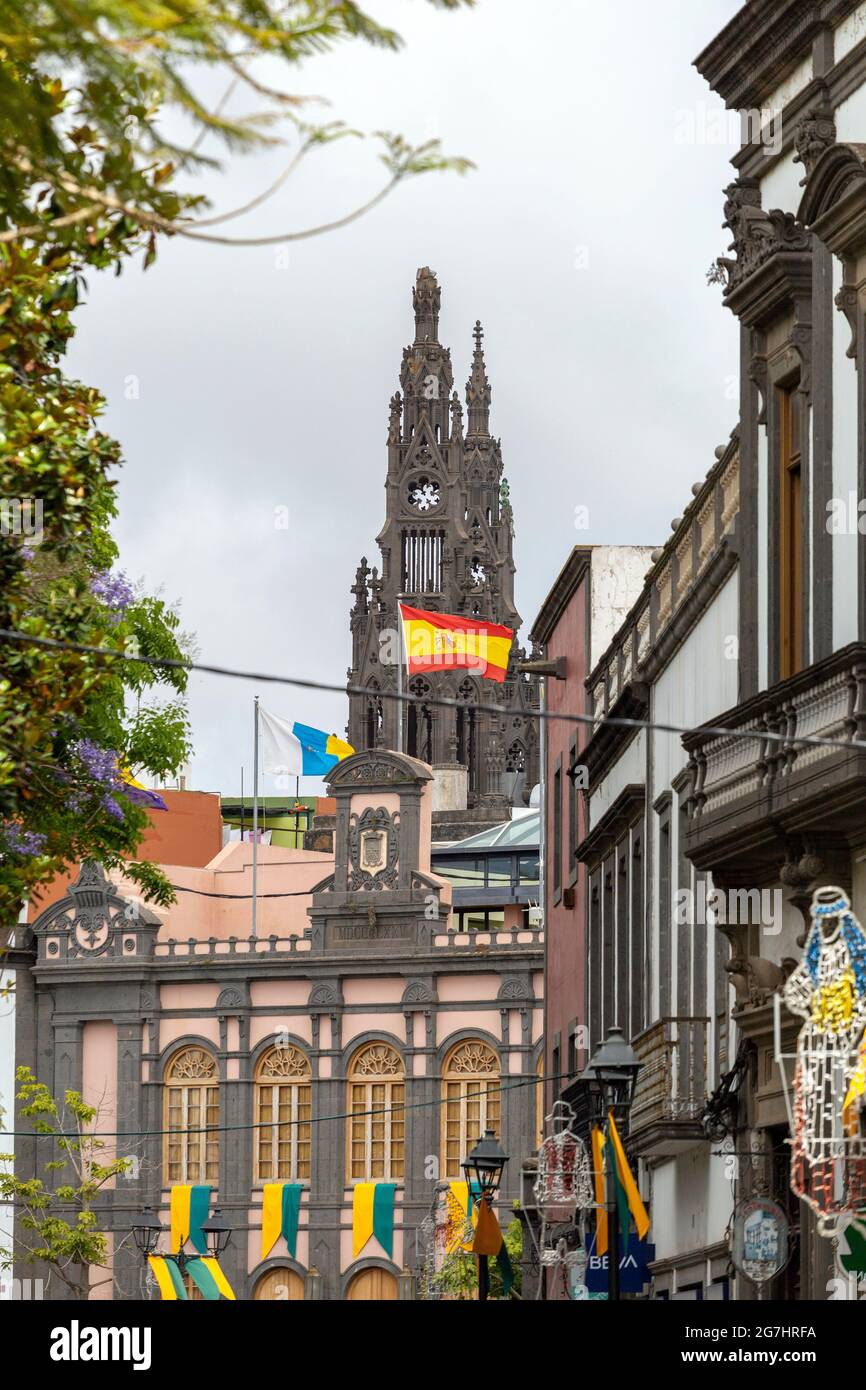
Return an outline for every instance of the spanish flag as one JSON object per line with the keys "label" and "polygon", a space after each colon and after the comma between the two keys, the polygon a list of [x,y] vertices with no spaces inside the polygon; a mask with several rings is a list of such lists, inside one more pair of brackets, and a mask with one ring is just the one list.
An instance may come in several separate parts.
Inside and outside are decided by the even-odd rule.
{"label": "spanish flag", "polygon": [[514,633],[507,627],[473,618],[430,612],[399,604],[408,675],[456,669],[471,669],[481,676],[501,683],[505,681]]}

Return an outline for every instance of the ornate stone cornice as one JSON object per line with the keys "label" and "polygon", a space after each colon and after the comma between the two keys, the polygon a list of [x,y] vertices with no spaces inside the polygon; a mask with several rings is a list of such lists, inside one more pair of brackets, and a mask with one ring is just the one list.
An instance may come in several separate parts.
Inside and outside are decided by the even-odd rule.
{"label": "ornate stone cornice", "polygon": [[812,42],[824,30],[837,23],[856,7],[858,0],[750,0],[698,56],[693,64],[728,107],[741,110],[759,107],[809,54]]}
{"label": "ornate stone cornice", "polygon": [[349,757],[337,764],[328,778],[329,788],[336,790],[360,786],[375,787],[380,786],[385,787],[397,784],[416,785],[432,780],[433,775],[430,768],[420,761],[405,754],[382,750],[369,750]]}

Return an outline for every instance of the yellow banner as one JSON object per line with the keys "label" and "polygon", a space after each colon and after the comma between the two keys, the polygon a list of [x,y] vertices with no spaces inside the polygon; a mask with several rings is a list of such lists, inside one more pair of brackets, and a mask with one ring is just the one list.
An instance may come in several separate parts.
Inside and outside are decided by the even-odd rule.
{"label": "yellow banner", "polygon": [[282,1223],[282,1199],[283,1183],[278,1183],[264,1185],[263,1194],[262,1217],[262,1241],[261,1258],[266,1259],[281,1233]]}
{"label": "yellow banner", "polygon": [[170,1214],[171,1230],[171,1253],[178,1253],[190,1234],[190,1217],[191,1185],[174,1185],[171,1190]]}
{"label": "yellow banner", "polygon": [[355,1184],[353,1195],[353,1254],[356,1258],[373,1234],[373,1207],[376,1182]]}
{"label": "yellow banner", "polygon": [[630,1213],[635,1222],[639,1238],[643,1240],[649,1229],[650,1221],[629,1166],[619,1137],[612,1110],[609,1113],[609,1128],[615,1151],[620,1179],[627,1195]]}
{"label": "yellow banner", "polygon": [[175,1286],[168,1269],[165,1257],[152,1254],[148,1256],[148,1262],[155,1276],[162,1301],[177,1301],[178,1296]]}
{"label": "yellow banner", "polygon": [[603,1137],[600,1129],[596,1127],[592,1131],[593,1174],[596,1206],[596,1241],[595,1254],[599,1256],[605,1254],[608,1248],[608,1221],[605,1206],[605,1191]]}

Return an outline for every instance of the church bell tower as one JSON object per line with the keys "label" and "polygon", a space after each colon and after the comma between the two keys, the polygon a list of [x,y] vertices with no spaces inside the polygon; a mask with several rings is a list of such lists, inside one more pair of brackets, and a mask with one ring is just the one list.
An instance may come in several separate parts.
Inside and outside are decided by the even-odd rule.
{"label": "church bell tower", "polygon": [[[514,603],[513,519],[499,441],[489,434],[491,391],[485,363],[482,325],[476,321],[464,406],[455,388],[450,351],[439,341],[440,288],[434,271],[419,268],[412,296],[415,325],[414,341],[403,350],[399,389],[390,400],[387,442],[386,516],[377,540],[382,562],[371,569],[363,557],[356,573],[351,614],[352,654],[349,682],[364,692],[350,695],[349,740],[357,750],[398,747],[398,702],[383,697],[398,687],[393,652],[399,599],[415,607],[503,624],[517,632],[522,622]],[[412,677],[405,688],[417,701],[402,708],[404,751],[439,770],[465,768],[469,826],[507,818],[510,804],[525,802],[538,777],[537,682],[514,667],[524,654],[515,641],[505,684],[496,684],[461,669]],[[456,700],[454,709],[425,704],[425,696]],[[490,714],[479,705],[501,705],[503,714]]]}

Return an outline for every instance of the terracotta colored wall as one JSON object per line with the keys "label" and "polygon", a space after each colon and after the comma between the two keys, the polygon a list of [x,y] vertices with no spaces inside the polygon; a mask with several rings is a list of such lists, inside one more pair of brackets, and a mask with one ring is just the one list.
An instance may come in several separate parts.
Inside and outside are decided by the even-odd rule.
{"label": "terracotta colored wall", "polygon": [[[567,1070],[569,1026],[584,1021],[585,974],[584,970],[585,930],[584,868],[578,865],[578,875],[572,883],[574,845],[585,835],[584,796],[579,790],[576,797],[578,832],[569,845],[568,783],[569,747],[577,729],[578,753],[586,740],[585,727],[552,720],[547,723],[546,897],[545,905],[547,1025],[545,1073],[553,1075],[553,1050],[559,1034],[561,1073]],[[566,680],[547,680],[547,704],[551,712],[586,712],[585,680],[587,673],[589,570],[585,571],[547,644],[547,658],[566,657]],[[574,908],[565,908],[561,895],[557,902],[553,890],[554,770],[561,759],[562,817],[562,889],[571,884],[574,894]],[[546,1107],[568,1083],[565,1079],[546,1088]]]}
{"label": "terracotta colored wall", "polygon": [[[203,868],[219,853],[222,846],[222,826],[219,794],[191,791],[166,791],[161,793],[168,811],[153,810],[148,813],[150,825],[143,838],[137,857],[164,865],[180,865]],[[46,908],[64,897],[70,884],[78,875],[78,865],[56,876],[30,903],[29,920],[33,921]]]}

